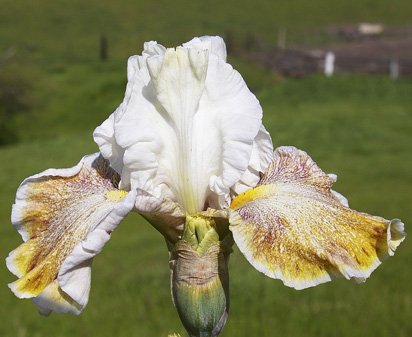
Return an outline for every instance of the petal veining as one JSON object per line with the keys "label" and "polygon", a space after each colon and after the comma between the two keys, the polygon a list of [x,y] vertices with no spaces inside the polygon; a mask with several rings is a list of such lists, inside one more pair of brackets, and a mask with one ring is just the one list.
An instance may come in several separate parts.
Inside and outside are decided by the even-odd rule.
{"label": "petal veining", "polygon": [[48,314],[51,310],[62,312],[80,313],[87,303],[90,286],[90,266],[93,258],[110,238],[110,234],[133,207],[136,194],[117,189],[120,177],[98,153],[83,158],[78,165],[69,169],[50,169],[24,180],[18,190],[12,213],[12,223],[21,234],[25,242],[12,252],[7,259],[7,266],[19,279],[8,285],[19,298],[30,298],[34,296],[41,313]]}
{"label": "petal veining", "polygon": [[230,229],[239,248],[253,266],[270,277],[280,279],[287,285],[299,289],[309,287],[332,280],[337,277],[343,277],[357,281],[364,281],[378,266],[385,257],[392,255],[405,236],[403,223],[399,220],[388,220],[352,210],[346,206],[343,199],[335,195],[331,189],[334,179],[324,173],[306,153],[292,147],[280,147],[275,151],[273,161],[256,187],[237,196],[231,203],[230,218]]}

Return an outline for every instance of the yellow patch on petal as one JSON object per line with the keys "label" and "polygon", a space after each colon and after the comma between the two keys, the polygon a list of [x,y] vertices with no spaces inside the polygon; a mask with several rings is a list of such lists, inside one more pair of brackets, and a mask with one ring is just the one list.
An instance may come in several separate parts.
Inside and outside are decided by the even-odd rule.
{"label": "yellow patch on petal", "polygon": [[334,196],[331,189],[332,183],[331,179],[319,169],[310,157],[304,152],[291,147],[283,147],[276,150],[273,161],[265,173],[257,187],[240,195],[233,200],[230,212],[230,228],[233,233],[234,239],[241,251],[255,268],[271,277],[281,279],[286,285],[301,289],[329,281],[339,276],[363,282],[387,255],[392,255],[396,247],[404,240],[403,224],[398,220],[391,221],[352,210],[342,205]]}
{"label": "yellow patch on petal", "polygon": [[10,286],[13,291],[21,297],[34,297],[41,293],[46,286],[56,279],[59,270],[66,257],[72,252],[74,248],[86,235],[87,228],[80,228],[71,235],[63,233],[53,240],[46,237],[51,234],[46,231],[38,237],[29,240],[17,248],[11,255],[13,261],[22,275],[17,281],[13,282]]}
{"label": "yellow patch on petal", "polygon": [[107,200],[112,201],[118,202],[122,200],[127,196],[128,192],[124,190],[113,190],[106,192],[106,196],[105,194]]}
{"label": "yellow patch on petal", "polygon": [[55,280],[46,287],[43,291],[39,297],[34,300],[39,307],[39,312],[43,315],[49,315],[52,310],[59,312],[69,312],[75,314],[80,314],[82,310],[81,306],[67,295],[59,286],[58,282]]}
{"label": "yellow patch on petal", "polygon": [[257,188],[250,189],[240,194],[233,199],[231,203],[230,208],[234,209],[235,210],[243,206],[248,203],[258,199],[267,198],[265,197],[270,197],[276,188],[276,186],[274,185],[262,185],[260,186],[255,187]]}
{"label": "yellow patch on petal", "polygon": [[[28,240],[11,252],[7,260],[8,268],[20,278],[9,285],[16,295],[23,298],[34,297],[38,295],[57,278],[58,273],[64,261],[81,241],[112,211],[116,204],[127,195],[127,191],[120,191],[116,188],[121,177],[109,167],[108,162],[100,156],[93,160],[88,158],[88,162],[82,166],[70,176],[40,175],[26,179],[19,189],[13,211],[13,222]],[[58,172],[64,170],[54,170]]]}

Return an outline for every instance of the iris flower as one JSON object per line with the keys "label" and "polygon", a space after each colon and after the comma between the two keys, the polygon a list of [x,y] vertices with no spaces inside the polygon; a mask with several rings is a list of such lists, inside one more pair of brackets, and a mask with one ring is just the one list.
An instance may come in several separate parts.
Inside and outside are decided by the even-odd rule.
{"label": "iris flower", "polygon": [[80,314],[88,302],[92,261],[110,238],[112,232],[130,211],[138,212],[165,237],[170,256],[171,286],[173,300],[183,324],[190,336],[217,336],[225,324],[229,307],[228,260],[234,242],[254,268],[272,278],[281,280],[287,286],[299,289],[310,287],[341,277],[359,282],[365,281],[385,257],[392,255],[405,236],[403,223],[399,219],[389,220],[352,210],[343,196],[331,189],[337,176],[325,174],[305,152],[290,146],[273,148],[271,137],[262,124],[262,108],[239,74],[226,60],[226,48],[222,38],[206,36],[194,39],[176,48],[166,48],[153,41],[145,43],[143,53],[128,60],[127,73],[128,80],[124,100],[112,115],[95,130],[93,136],[101,152],[84,156],[76,166],[66,169],[50,169],[25,179],[18,189],[12,212],[12,223],[25,241],[6,258],[9,270],[19,278],[8,286],[18,298],[32,298],[43,315],[55,311]]}

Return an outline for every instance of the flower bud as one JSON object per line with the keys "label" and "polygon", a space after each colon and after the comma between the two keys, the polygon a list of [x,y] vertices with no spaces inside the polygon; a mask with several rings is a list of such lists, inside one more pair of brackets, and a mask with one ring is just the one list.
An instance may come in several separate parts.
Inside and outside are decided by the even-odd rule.
{"label": "flower bud", "polygon": [[214,337],[219,334],[226,322],[229,308],[229,278],[227,264],[229,255],[231,251],[230,245],[224,241],[219,241],[219,236],[215,229],[213,220],[201,217],[194,218],[188,217],[183,238],[176,243],[171,255],[171,287],[173,299],[182,323],[191,337]]}

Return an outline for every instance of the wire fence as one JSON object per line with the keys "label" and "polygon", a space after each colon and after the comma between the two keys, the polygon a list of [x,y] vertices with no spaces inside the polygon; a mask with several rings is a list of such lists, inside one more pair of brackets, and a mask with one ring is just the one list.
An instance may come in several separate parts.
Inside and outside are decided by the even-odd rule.
{"label": "wire fence", "polygon": [[314,43],[288,44],[286,29],[280,29],[272,45],[264,45],[258,36],[249,35],[246,43],[237,49],[239,56],[246,53],[248,58],[257,62],[266,68],[277,71],[285,76],[302,77],[318,73],[322,73],[328,76],[341,73],[360,73],[386,75],[393,79],[412,76],[412,26],[400,27],[386,27],[381,24],[362,23],[357,25],[331,27],[309,34],[314,38],[322,38],[323,42],[314,50]]}
{"label": "wire fence", "polygon": [[298,77],[302,77],[318,73],[322,73],[329,77],[341,73],[359,73],[387,75],[392,79],[396,79],[402,76],[412,77],[412,59],[374,55],[351,55],[337,52],[316,50],[312,51],[300,50],[284,50],[276,48],[271,50],[250,53],[249,57],[261,64],[267,68],[278,72],[285,76]]}

